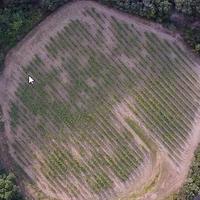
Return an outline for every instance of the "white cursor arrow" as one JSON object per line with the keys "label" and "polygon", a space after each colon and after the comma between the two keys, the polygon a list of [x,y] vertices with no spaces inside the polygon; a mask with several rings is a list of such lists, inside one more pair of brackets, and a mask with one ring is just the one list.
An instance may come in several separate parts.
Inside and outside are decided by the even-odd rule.
{"label": "white cursor arrow", "polygon": [[34,83],[34,79],[30,76],[28,76],[28,82],[29,84],[33,84]]}

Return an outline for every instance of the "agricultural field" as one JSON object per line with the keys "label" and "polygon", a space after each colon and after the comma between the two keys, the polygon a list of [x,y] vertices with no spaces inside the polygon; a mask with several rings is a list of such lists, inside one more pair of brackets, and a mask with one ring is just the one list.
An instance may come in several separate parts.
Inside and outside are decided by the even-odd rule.
{"label": "agricultural field", "polygon": [[[2,107],[5,117],[5,131],[11,156],[33,183],[49,198],[60,200],[109,200],[114,199],[127,200],[142,199],[149,200],[165,198],[182,184],[187,173],[193,153],[200,139],[199,133],[200,81],[199,77],[200,61],[186,49],[177,35],[168,33],[161,26],[137,18],[128,16],[90,1],[80,1],[68,5],[46,19],[20,42],[18,46],[9,53],[6,60],[6,68],[1,85],[4,103]],[[28,74],[36,80],[33,85],[28,84],[27,80]]]}

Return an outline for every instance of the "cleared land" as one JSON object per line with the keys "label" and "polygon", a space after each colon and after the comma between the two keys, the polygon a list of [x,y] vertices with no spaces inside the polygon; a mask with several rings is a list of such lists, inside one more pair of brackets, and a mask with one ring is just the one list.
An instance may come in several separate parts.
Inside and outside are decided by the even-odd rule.
{"label": "cleared land", "polygon": [[[199,140],[200,123],[199,116],[200,89],[199,78],[199,60],[188,53],[186,49],[178,39],[165,32],[162,28],[153,24],[146,24],[141,20],[124,15],[89,1],[72,3],[63,8],[43,22],[32,32],[14,49],[9,54],[6,61],[6,69],[1,80],[2,93],[1,100],[6,121],[5,133],[8,141],[10,155],[39,188],[49,197],[62,200],[127,199],[163,199],[182,184],[186,175],[195,148]],[[34,77],[36,81],[31,87],[27,82],[27,75]]]}

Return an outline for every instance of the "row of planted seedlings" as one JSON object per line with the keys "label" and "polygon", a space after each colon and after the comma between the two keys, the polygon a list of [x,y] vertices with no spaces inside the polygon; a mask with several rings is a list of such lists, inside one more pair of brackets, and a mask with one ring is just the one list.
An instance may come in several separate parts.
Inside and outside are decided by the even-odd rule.
{"label": "row of planted seedlings", "polygon": [[132,31],[132,33],[126,31],[122,25],[116,21],[112,22],[111,20],[111,25],[109,28],[109,29],[113,34],[116,39],[116,46],[118,53],[119,54],[123,53],[124,54],[129,58],[133,58],[136,53],[140,51],[141,51],[141,46],[140,48],[141,41],[138,37],[135,31]]}
{"label": "row of planted seedlings", "polygon": [[118,21],[116,18],[112,17],[111,16],[110,25],[110,29],[119,41],[121,41],[122,45],[123,43],[127,43],[129,48],[134,49],[134,47],[138,47],[140,50],[140,44],[142,41],[142,37],[141,33],[138,33],[138,31],[136,27],[132,24],[133,25],[124,22],[122,21]]}
{"label": "row of planted seedlings", "polygon": [[[152,88],[154,90],[152,91],[156,91],[154,89],[156,88]],[[151,88],[151,83],[150,86]]]}
{"label": "row of planted seedlings", "polygon": [[[99,14],[94,8],[90,9],[89,9],[84,13],[86,13],[91,17],[92,17],[96,24],[96,33],[94,34],[93,32],[92,36],[93,35],[92,39],[93,38],[95,42],[98,47],[103,47],[106,42],[105,39],[105,34],[107,34],[105,30],[105,29],[107,25],[108,23],[109,25],[109,21],[103,13]],[[80,21],[79,24],[80,26]],[[91,32],[90,35],[91,37]]]}
{"label": "row of planted seedlings", "polygon": [[[74,196],[76,196],[75,193],[82,195],[78,192],[78,188],[73,183],[74,177],[75,172],[79,173],[84,170],[86,166],[82,165],[77,161],[75,160],[69,150],[70,149],[65,149],[63,145],[61,149],[60,143],[56,142],[55,144],[55,142],[50,145],[50,148],[54,149],[53,150],[53,151],[49,153],[47,148],[45,153],[44,153],[47,157],[45,160],[43,166],[42,164],[42,169],[45,176],[54,181],[60,185],[62,185],[62,187],[63,191],[70,194],[69,189],[71,190],[69,186],[65,184],[69,182],[72,187],[72,191]],[[75,178],[81,178],[77,174]]]}
{"label": "row of planted seedlings", "polygon": [[29,131],[30,131],[30,130],[29,129]]}
{"label": "row of planted seedlings", "polygon": [[[122,91],[124,89],[126,89],[122,87]],[[119,89],[119,88],[118,87],[118,89]]]}
{"label": "row of planted seedlings", "polygon": [[[197,63],[195,63],[195,60],[191,59],[194,57],[190,57],[188,53],[189,52],[183,51],[183,50],[177,43],[173,43],[175,44],[173,45],[166,40],[164,42],[165,48],[170,49],[168,50],[174,51],[176,56],[177,56],[184,66],[188,66],[186,68],[186,70],[190,71],[190,73],[195,77],[197,76],[195,72],[194,71],[195,68],[193,67],[197,66]],[[189,70],[190,69],[192,70]]]}
{"label": "row of planted seedlings", "polygon": [[[28,156],[25,156],[30,160],[29,164],[31,161],[32,160],[36,160],[34,159],[36,158],[32,156],[32,152],[35,150],[31,149],[30,148],[29,144],[27,147],[27,144],[23,144],[23,149],[22,148],[23,151],[24,152],[19,155],[23,158],[21,159],[24,159],[24,154]],[[25,133],[29,132],[28,131],[32,134],[34,135],[34,131],[36,130],[33,129],[27,129],[29,130],[25,130]],[[22,142],[23,138],[20,138],[20,142]],[[30,150],[31,151],[28,150],[29,148]],[[29,151],[30,154],[28,154]],[[25,150],[26,148],[26,151],[23,150]],[[18,147],[20,147],[19,145]],[[33,157],[33,159],[31,158]],[[38,170],[37,168],[36,170]]]}
{"label": "row of planted seedlings", "polygon": [[[199,90],[199,87],[195,84],[193,83],[197,83],[198,76],[197,75],[193,69],[188,70],[188,66],[184,66],[186,65],[183,63],[178,62],[178,63],[174,61],[171,61],[170,57],[166,54],[165,53],[165,49],[162,48],[158,49],[156,43],[156,41],[158,41],[157,37],[155,42],[155,38],[151,43],[151,51],[152,49],[152,44],[154,47],[155,54],[159,56],[159,58],[160,58],[164,59],[160,61],[163,63],[165,63],[165,66],[166,64],[168,68],[172,69],[177,76],[183,81],[186,82],[186,85],[184,86],[188,87],[189,90],[191,90],[191,93],[196,92],[192,89],[194,88]],[[149,35],[148,37],[151,38],[150,36],[152,36],[148,33],[145,34],[148,35]],[[163,55],[165,55],[165,58],[163,58]],[[192,63],[189,65],[192,66]],[[155,37],[154,35],[153,39]],[[178,61],[177,59],[176,61]],[[196,95],[195,93],[194,95]]]}
{"label": "row of planted seedlings", "polygon": [[140,107],[135,106],[134,114],[138,117],[139,117],[140,121],[142,121],[149,130],[156,135],[157,139],[160,138],[160,139],[165,146],[170,150],[168,151],[174,152],[174,151],[169,144],[172,145],[173,145],[170,137],[166,142],[166,137],[164,140],[163,137],[162,138],[164,129],[163,131],[163,127],[161,128],[157,127],[160,122],[156,119],[153,119],[153,122],[151,118],[150,120],[150,117],[153,117],[149,115],[153,113],[148,113],[149,111],[149,106],[148,104],[145,108],[144,105],[145,104],[146,106],[146,102],[140,102],[140,104],[143,103],[141,106],[142,106],[142,110]]}
{"label": "row of planted seedlings", "polygon": [[102,15],[97,12],[96,12],[95,8],[90,9],[85,10],[85,12],[84,12],[86,15],[91,17],[94,21],[96,26],[98,26],[102,29],[100,30],[104,30],[105,19],[103,19],[103,15]]}
{"label": "row of planted seedlings", "polygon": [[[67,193],[69,193],[66,191],[68,191],[66,186],[65,181],[70,182],[70,179],[67,178],[67,173],[69,176],[69,177],[73,177],[68,173],[71,173],[70,170],[74,169],[75,170],[79,170],[79,165],[76,161],[71,159],[72,157],[71,155],[68,161],[66,158],[66,156],[69,155],[70,155],[70,152],[64,151],[60,146],[61,141],[56,141],[56,143],[54,142],[53,144],[49,145],[45,152],[44,153],[43,151],[44,155],[48,156],[47,159],[44,159],[42,164],[41,166],[43,170],[43,172],[48,179],[53,181],[54,182],[59,182],[60,185],[64,185],[61,187],[66,189],[62,189]],[[62,158],[56,159],[56,155],[53,157],[51,157],[55,159],[54,168],[52,164],[48,164],[49,162],[48,157],[49,159],[49,154],[52,155],[49,152],[49,149],[55,149],[55,145],[58,144],[59,144],[59,148],[57,150],[61,151],[59,152],[63,151],[62,155],[66,155]],[[50,169],[46,168],[47,166],[51,168]],[[71,185],[74,187],[75,187],[72,183]],[[66,142],[68,142],[67,140]],[[60,162],[57,162],[58,161]]]}
{"label": "row of planted seedlings", "polygon": [[[192,60],[188,57],[187,52],[183,52],[179,46],[176,41],[168,41],[167,39],[163,39],[161,40],[155,33],[151,32],[146,32],[145,34],[148,39],[159,49],[162,54],[162,51],[165,55],[167,59],[168,60],[164,60],[168,63],[169,62],[174,62],[177,64],[176,62],[180,62],[181,63],[180,67],[185,69],[186,74],[186,78],[188,78],[192,80],[196,80],[197,76],[197,75],[194,70],[193,66],[195,66],[195,65]],[[189,78],[188,76],[188,72],[190,76]],[[179,69],[181,68],[176,68]],[[168,53],[165,53],[166,52]],[[190,83],[190,80],[189,81]]]}
{"label": "row of planted seedlings", "polygon": [[[27,109],[24,108],[20,100],[16,100],[18,101],[18,113],[19,111],[18,115],[20,116],[18,119],[20,125],[21,123],[21,128],[22,126],[24,130],[24,124],[28,122],[29,126],[33,121],[30,120],[31,116],[32,115],[27,115]],[[34,136],[31,132],[32,127],[29,128],[31,129],[27,129],[27,132],[30,137],[29,139],[27,136],[27,140],[28,138],[30,143],[30,140],[34,139],[35,134]],[[24,132],[20,133],[20,134],[24,134],[22,133]],[[30,155],[29,157],[31,157]]]}
{"label": "row of planted seedlings", "polygon": [[100,21],[103,25],[107,19],[107,17],[104,13],[100,11],[99,13],[96,9],[97,8],[92,7],[92,8],[85,9],[84,12],[85,13],[91,17],[94,18],[95,21]]}
{"label": "row of planted seedlings", "polygon": [[[187,91],[187,95],[185,95],[182,91],[184,89],[182,85],[180,85],[184,83],[186,86],[187,84],[187,83],[184,79],[180,77],[181,79],[182,80],[179,79],[178,73],[174,72],[173,74],[174,69],[175,71],[176,66],[174,66],[174,64],[172,69],[172,65],[163,66],[162,62],[160,62],[160,64],[162,67],[162,68],[160,71],[158,67],[157,69],[158,69],[160,73],[157,73],[158,77],[161,74],[163,74],[168,81],[169,77],[165,76],[167,75],[175,78],[170,79],[171,83],[171,85],[172,83],[174,88],[178,88],[176,89],[179,90],[179,94],[182,96],[186,96],[182,99],[185,100],[185,97],[187,101],[188,97],[190,102],[192,100],[192,96],[189,94],[192,93],[192,90]],[[188,87],[185,87],[185,91],[187,88]],[[151,58],[150,60],[153,62],[153,61]],[[180,80],[180,81],[179,81],[178,83],[178,80]],[[179,82],[182,81],[180,82],[182,83],[179,83]],[[181,88],[182,90],[180,90]]]}
{"label": "row of planted seedlings", "polygon": [[[159,78],[163,77],[163,82],[161,82],[158,84],[166,85],[173,90],[173,93],[170,94],[178,95],[177,96],[179,99],[180,100],[179,103],[182,102],[183,102],[188,109],[192,111],[190,107],[191,107],[190,103],[191,99],[191,97],[189,101],[187,95],[180,90],[183,86],[180,85],[185,83],[178,83],[176,79],[178,79],[178,77],[175,77],[176,73],[173,73],[172,71],[168,71],[173,69],[170,69],[170,67],[168,68],[164,68],[162,69],[156,68],[157,74],[155,75]],[[155,64],[153,60],[154,59],[148,58],[149,62],[147,63],[151,64],[149,63]],[[192,117],[193,116],[192,113],[189,112],[188,114]],[[185,109],[187,113],[189,111],[186,109]],[[169,80],[171,84],[167,84],[169,83]],[[189,91],[186,93],[189,94]],[[174,78],[169,78],[172,77]],[[179,91],[178,93],[176,92]]]}
{"label": "row of planted seedlings", "polygon": [[[194,115],[193,114],[195,113],[194,106],[190,104],[193,100],[193,99],[190,101],[189,102],[187,98],[184,97],[186,96],[181,94],[183,93],[178,93],[178,91],[174,84],[172,83],[170,86],[168,83],[168,88],[166,88],[166,90],[160,92],[162,93],[166,92],[165,96],[166,95],[170,95],[174,97],[174,98],[171,99],[175,99],[174,105],[175,105],[181,108],[182,114],[186,115],[185,116],[185,120],[187,124],[189,123],[186,121],[190,121],[189,124],[191,124],[191,122],[193,119]],[[158,87],[165,87],[165,86],[169,80],[169,79],[164,77],[162,80],[164,81],[162,82],[158,80],[153,84],[157,86]],[[161,81],[160,77],[159,78]]]}
{"label": "row of planted seedlings", "polygon": [[[81,35],[85,37],[84,38],[88,39],[86,40],[90,42],[95,41],[96,44],[96,39],[88,30],[84,28],[82,24],[78,21],[76,21],[77,25],[79,25],[77,28],[77,30],[73,30],[73,34],[77,36],[78,39],[80,37],[79,33],[80,35],[80,32],[83,34]],[[65,40],[62,36],[62,42],[66,43],[68,45],[69,40],[68,42],[67,39],[69,38],[69,34],[68,36],[67,34]],[[85,46],[80,43],[79,45],[79,49],[78,49],[80,52],[80,49],[84,49],[83,51],[85,50],[86,52]],[[71,28],[70,31],[72,31]]]}
{"label": "row of planted seedlings", "polygon": [[[178,52],[176,48],[171,44],[168,41],[164,40],[164,44],[163,48],[168,49],[173,52],[175,53],[176,57],[174,58],[174,62],[181,68],[178,68],[180,73],[179,72],[179,76],[183,76],[186,80],[187,79],[188,84],[192,85],[193,87],[190,88],[193,92],[193,88],[194,86],[196,89],[196,85],[193,84],[193,82],[197,82],[199,78],[197,72],[196,74],[195,68],[196,64],[191,61],[191,59],[187,58],[187,62],[186,59],[187,55],[185,52],[185,54]],[[177,46],[176,43],[175,45]],[[189,64],[188,62],[189,60]]]}
{"label": "row of planted seedlings", "polygon": [[[122,91],[123,89],[126,90],[126,88],[124,86],[124,84],[122,88],[123,88]],[[118,123],[120,123],[119,121]],[[121,83],[120,82],[120,84],[121,84]]]}
{"label": "row of planted seedlings", "polygon": [[[188,90],[187,87],[180,86],[182,85],[180,84],[184,85],[182,84],[186,85],[185,84],[184,82],[181,82],[181,77],[174,76],[175,75],[177,74],[173,73],[172,69],[169,69],[172,71],[166,71],[167,67],[165,70],[165,74],[168,75],[163,78],[165,78],[164,82],[171,81],[171,86],[169,83],[168,86],[172,87],[172,85],[175,90],[174,89],[174,94],[180,96],[180,102],[182,102],[186,107],[188,111],[189,108],[189,117],[191,111],[194,115],[194,112],[198,106],[199,105],[194,102],[194,97],[193,97],[189,94],[192,93],[192,90]],[[170,80],[168,76],[172,76],[176,77]],[[191,118],[192,120],[194,116],[192,114]],[[192,102],[193,100],[193,103],[190,102]],[[158,74],[159,76],[159,73]]]}
{"label": "row of planted seedlings", "polygon": [[[85,28],[83,26],[81,22],[80,21],[76,21],[76,23],[78,26],[77,25],[77,30],[71,30],[71,29],[68,31],[73,31],[74,35],[78,36],[77,37],[77,38],[81,37],[79,35],[81,31],[82,35],[82,37],[83,35],[85,39],[86,38],[88,42],[90,42],[95,41],[94,45],[95,44],[97,43],[97,39]],[[65,42],[68,42],[66,41],[69,36],[70,35],[66,35],[66,39]],[[79,46],[79,48],[82,48],[82,46]]]}
{"label": "row of planted seedlings", "polygon": [[[41,87],[41,84],[39,83],[37,83],[34,88],[33,87],[31,91],[28,86],[24,86],[26,87],[21,90],[26,89],[20,94],[23,99],[21,99],[23,103],[24,101],[26,106],[28,105],[28,107],[35,115],[39,114],[39,115],[43,116],[44,113],[40,112],[42,111],[46,111],[48,108],[46,104],[43,104],[45,103],[40,101],[46,101],[48,97],[47,93],[44,88],[45,85]],[[41,105],[44,105],[45,109],[39,110],[37,106],[40,104],[41,103]],[[44,99],[41,99],[40,94],[43,93],[42,98],[44,97]],[[26,96],[24,97],[23,96],[24,94]],[[33,98],[35,98],[34,100],[33,102]],[[46,80],[45,78],[44,83]],[[36,107],[36,109],[33,108]],[[31,105],[34,104],[36,105]],[[52,80],[51,78],[50,80]],[[30,102],[30,106],[29,104]]]}
{"label": "row of planted seedlings", "polygon": [[[175,141],[176,139],[181,140],[177,138],[177,135],[175,134],[175,132],[173,134],[175,135],[171,135],[171,137],[173,137]],[[160,121],[158,120],[157,123],[155,124],[155,128],[158,128],[158,127],[156,127],[158,125],[158,123],[160,123]],[[163,115],[163,112],[161,116],[163,118],[165,115]],[[168,143],[171,143],[171,141],[168,141]],[[156,110],[154,110],[154,112],[157,112]],[[144,102],[145,102],[145,99],[144,99]],[[167,136],[167,135],[164,135],[164,136]],[[182,141],[182,143],[184,142]],[[148,105],[151,106],[151,105]],[[175,142],[178,143],[178,142]],[[155,108],[154,108],[155,109]],[[167,125],[168,126],[168,125]],[[169,128],[169,127],[168,127]],[[171,128],[171,127],[170,127]],[[176,127],[175,128],[176,128]],[[162,131],[161,131],[162,132]],[[179,145],[178,145],[179,146]]]}
{"label": "row of planted seedlings", "polygon": [[[175,100],[176,104],[177,105],[175,106],[180,105],[180,107],[182,107],[185,114],[189,115],[189,117],[192,117],[193,111],[192,108],[194,107],[190,107],[190,101],[192,100],[187,100],[187,97],[185,101],[182,100],[185,98],[185,95],[182,95],[182,93],[177,93],[176,90],[173,89],[176,88],[176,84],[170,84],[168,83],[173,83],[174,78],[172,79],[170,79],[170,73],[169,73],[166,71],[163,77],[160,73],[162,73],[162,69],[160,72],[159,68],[157,68],[157,72],[155,76],[152,72],[151,74],[151,70],[150,71],[149,69],[147,74],[149,74],[149,72],[151,76],[156,78],[156,81],[150,81],[149,84],[150,87],[153,87],[153,85],[156,87],[163,87],[162,90],[159,90],[160,94],[162,94],[162,96],[167,96],[171,97],[171,99]],[[192,113],[188,112],[188,109],[192,112]],[[180,102],[184,103],[184,107],[181,103]],[[168,91],[167,89],[169,88],[170,90]],[[186,107],[187,109],[185,109],[185,105]],[[177,91],[179,91],[178,88]],[[153,84],[152,86],[150,85]],[[177,103],[176,101],[177,98]],[[173,73],[172,75],[174,75]]]}
{"label": "row of planted seedlings", "polygon": [[[77,50],[75,51],[81,51],[81,49],[84,53],[85,49],[84,46],[93,42],[95,44],[99,44],[97,45],[101,46],[104,43],[102,42],[104,41],[99,41],[99,38],[97,38],[98,34],[101,34],[103,36],[97,26],[97,36],[92,36],[92,40],[91,41],[91,36],[92,34],[90,32],[90,28],[86,26],[83,22],[81,22],[78,20],[72,22],[76,25],[76,27],[75,28],[71,28],[65,27],[64,37],[62,41],[66,43],[70,42],[66,40],[68,40],[70,36],[69,33],[73,33],[73,37],[75,38],[75,43],[79,45]],[[82,42],[78,42],[79,38],[80,38],[82,37],[84,38],[80,41]],[[99,45],[101,43],[102,43],[101,45]]]}
{"label": "row of planted seedlings", "polygon": [[[55,36],[50,38],[51,42],[50,40],[49,46],[52,46],[54,49],[57,48],[56,50],[57,52],[61,51],[70,50],[68,49],[75,51],[80,48],[78,44],[83,42],[86,38],[80,33],[82,32],[76,32],[76,34],[74,34],[74,30],[78,30],[79,23],[80,24],[82,29],[84,30],[85,29],[89,31],[91,30],[90,25],[86,22],[78,20],[72,20],[67,24],[69,25],[65,26],[61,32],[62,33],[58,32]],[[63,36],[67,37],[64,40],[66,43],[67,41],[67,45],[65,45],[61,42],[58,41],[61,39],[63,41]],[[49,51],[51,50],[49,49],[48,49]]]}

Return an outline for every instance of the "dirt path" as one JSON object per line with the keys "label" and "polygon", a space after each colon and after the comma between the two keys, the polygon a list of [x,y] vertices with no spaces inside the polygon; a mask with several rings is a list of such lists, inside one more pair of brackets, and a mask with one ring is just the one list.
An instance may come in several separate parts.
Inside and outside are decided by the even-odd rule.
{"label": "dirt path", "polygon": [[[0,138],[0,147],[2,144],[6,145],[5,140],[9,139],[11,141],[10,127],[9,110],[10,106],[8,103],[9,95],[14,95],[17,83],[19,82],[21,73],[20,66],[25,63],[37,52],[39,47],[43,45],[47,40],[46,34],[53,36],[63,25],[68,17],[74,16],[73,12],[74,7],[79,10],[86,6],[94,6],[106,14],[116,16],[128,22],[133,21],[141,30],[149,30],[157,34],[164,38],[174,41],[180,41],[180,36],[176,33],[172,33],[165,29],[160,25],[145,20],[138,17],[123,14],[114,10],[90,1],[83,1],[67,5],[60,9],[55,13],[50,16],[25,37],[15,48],[11,50],[6,59],[6,67],[4,73],[0,77],[0,103],[3,109],[5,125],[5,133]],[[188,170],[192,160],[194,152],[200,140],[200,110],[194,123],[193,131],[191,134],[191,138],[188,139],[188,144],[184,152],[182,166],[181,168],[176,167],[169,159],[167,155],[162,148],[159,149],[156,156],[156,162],[148,167],[153,169],[147,173],[140,182],[139,186],[134,188],[130,191],[126,191],[126,195],[122,194],[122,197],[118,198],[120,200],[132,200],[136,199],[141,200],[158,200],[163,199],[169,195],[172,192],[176,191],[183,183],[187,175]],[[32,52],[24,57],[23,52]],[[80,12],[76,12],[76,17],[79,17]],[[194,57],[189,51],[187,53]],[[198,66],[199,71],[200,73],[200,66]],[[8,150],[4,148],[4,152]],[[70,9],[71,5],[73,9]]]}

